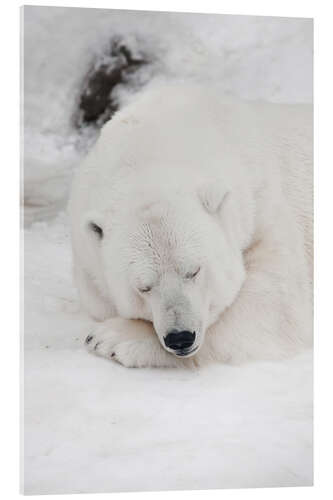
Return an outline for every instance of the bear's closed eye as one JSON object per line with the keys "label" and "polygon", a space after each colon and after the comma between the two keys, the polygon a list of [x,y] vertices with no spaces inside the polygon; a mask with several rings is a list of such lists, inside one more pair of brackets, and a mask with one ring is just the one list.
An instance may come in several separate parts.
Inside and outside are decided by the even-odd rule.
{"label": "bear's closed eye", "polygon": [[185,279],[192,279],[196,277],[200,271],[200,266],[193,272],[189,272],[185,275]]}
{"label": "bear's closed eye", "polygon": [[146,293],[151,291],[152,287],[151,286],[147,286],[145,287],[139,288],[139,291],[142,293]]}

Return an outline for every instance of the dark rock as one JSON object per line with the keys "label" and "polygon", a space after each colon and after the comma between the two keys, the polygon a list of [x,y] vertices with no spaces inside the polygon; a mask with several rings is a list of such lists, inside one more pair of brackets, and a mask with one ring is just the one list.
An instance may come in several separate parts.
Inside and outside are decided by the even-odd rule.
{"label": "dark rock", "polygon": [[148,63],[143,54],[134,56],[130,48],[119,38],[115,38],[111,41],[109,50],[100,57],[91,67],[84,81],[81,93],[79,99],[79,108],[78,112],[74,117],[74,123],[77,128],[81,128],[87,125],[94,125],[99,128],[107,121],[111,118],[114,113],[118,108],[118,104],[113,94],[115,86],[127,84],[132,80],[135,73],[139,68]]}

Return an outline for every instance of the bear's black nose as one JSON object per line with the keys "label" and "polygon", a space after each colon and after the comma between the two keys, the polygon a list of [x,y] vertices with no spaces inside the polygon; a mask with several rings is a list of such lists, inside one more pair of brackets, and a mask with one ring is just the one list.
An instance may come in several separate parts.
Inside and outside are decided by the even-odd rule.
{"label": "bear's black nose", "polygon": [[186,331],[182,331],[172,330],[164,337],[165,346],[176,351],[184,351],[188,349],[192,346],[194,342],[196,337],[195,332]]}

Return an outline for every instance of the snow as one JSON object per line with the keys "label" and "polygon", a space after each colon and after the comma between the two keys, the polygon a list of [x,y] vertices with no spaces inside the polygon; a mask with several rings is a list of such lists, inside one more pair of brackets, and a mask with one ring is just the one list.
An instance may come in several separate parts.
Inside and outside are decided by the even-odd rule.
{"label": "snow", "polygon": [[[214,365],[196,370],[129,369],[87,353],[82,342],[94,324],[80,309],[71,274],[71,259],[65,203],[73,171],[96,138],[96,131],[87,129],[80,135],[71,124],[81,84],[95,55],[100,54],[113,34],[120,34],[133,50],[143,51],[153,60],[137,76],[141,82],[154,78],[212,80],[221,84],[221,91],[250,99],[263,99],[278,102],[312,102],[312,21],[303,19],[221,16],[60,8],[24,7],[24,170],[26,227],[24,231],[25,276],[24,361],[24,491],[29,494],[215,488],[311,485],[312,481],[312,352],[306,352],[284,362],[259,362],[237,367]],[[123,104],[138,87],[119,88],[119,102]]]}

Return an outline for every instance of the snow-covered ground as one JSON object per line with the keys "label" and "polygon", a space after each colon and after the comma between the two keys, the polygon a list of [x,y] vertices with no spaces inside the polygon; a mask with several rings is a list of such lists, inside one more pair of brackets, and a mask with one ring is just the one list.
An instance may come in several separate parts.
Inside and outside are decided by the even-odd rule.
{"label": "snow-covered ground", "polygon": [[[25,391],[24,430],[24,492],[29,493],[66,493],[114,491],[308,485],[312,483],[312,355],[308,351],[291,360],[274,363],[255,363],[240,367],[215,365],[197,371],[130,369],[88,354],[82,345],[93,323],[79,308],[71,273],[71,261],[65,203],[72,173],[96,137],[96,132],[89,130],[79,134],[72,125],[82,80],[94,58],[115,34],[121,35],[132,49],[144,51],[154,61],[137,76],[143,81],[153,78],[188,78],[218,82],[222,91],[244,98],[286,102],[312,102],[312,22],[296,19],[148,13],[57,8],[27,7],[24,16],[24,176],[27,226],[25,230],[25,270],[24,369]],[[134,88],[119,89],[119,102],[123,105]]]}

